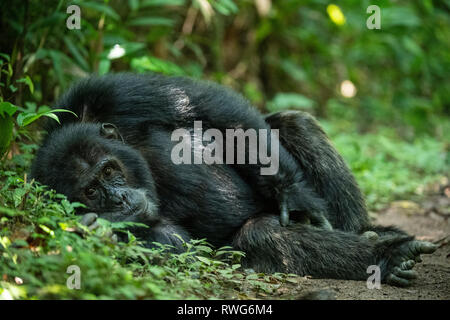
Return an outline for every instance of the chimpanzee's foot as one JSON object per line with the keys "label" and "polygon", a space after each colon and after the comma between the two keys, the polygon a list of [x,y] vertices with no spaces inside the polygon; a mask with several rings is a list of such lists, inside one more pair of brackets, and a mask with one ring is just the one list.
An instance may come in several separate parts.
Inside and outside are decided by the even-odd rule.
{"label": "chimpanzee's foot", "polygon": [[388,273],[385,279],[386,283],[397,286],[405,287],[410,286],[417,275],[416,271],[412,270],[416,263],[420,258],[420,254],[432,254],[437,248],[436,244],[424,241],[413,240],[402,244],[396,249],[392,253],[390,258],[387,262],[389,265]]}

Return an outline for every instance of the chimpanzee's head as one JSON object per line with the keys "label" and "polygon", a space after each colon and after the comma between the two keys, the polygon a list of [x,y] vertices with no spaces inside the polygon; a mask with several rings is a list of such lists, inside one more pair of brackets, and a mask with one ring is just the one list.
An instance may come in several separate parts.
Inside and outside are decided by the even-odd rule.
{"label": "chimpanzee's head", "polygon": [[52,132],[46,139],[33,162],[31,175],[39,182],[67,196],[69,200],[81,202],[87,206],[87,211],[95,212],[102,218],[113,221],[151,222],[158,219],[158,200],[153,179],[147,163],[139,151],[124,143],[122,137],[115,126],[111,124],[78,123],[64,126]]}

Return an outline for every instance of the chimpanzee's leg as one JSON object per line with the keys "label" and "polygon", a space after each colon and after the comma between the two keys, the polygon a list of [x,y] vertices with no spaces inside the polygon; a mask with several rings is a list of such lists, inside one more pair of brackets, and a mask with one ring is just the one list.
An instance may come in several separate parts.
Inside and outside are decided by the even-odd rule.
{"label": "chimpanzee's leg", "polygon": [[360,190],[350,170],[342,158],[331,144],[324,132],[313,117],[305,112],[295,111],[286,111],[267,116],[266,120],[272,129],[279,129],[281,143],[296,159],[303,171],[305,180],[326,202],[328,207],[328,218],[333,227],[346,231],[360,232],[369,226],[369,220],[364,200]]}
{"label": "chimpanzee's leg", "polygon": [[244,251],[246,255],[242,263],[244,267],[252,268],[257,272],[272,273],[276,272],[293,273],[301,275],[310,275],[322,278],[329,278],[363,280],[368,278],[367,268],[372,265],[379,265],[381,281],[400,286],[408,286],[417,274],[412,270],[418,257],[422,254],[431,253],[436,250],[436,246],[428,242],[413,240],[413,237],[401,235],[383,238],[374,241],[353,233],[336,230],[326,230],[305,224],[292,224],[284,228],[280,226],[277,216],[272,215],[254,217],[247,221],[235,236],[233,244],[236,249]]}

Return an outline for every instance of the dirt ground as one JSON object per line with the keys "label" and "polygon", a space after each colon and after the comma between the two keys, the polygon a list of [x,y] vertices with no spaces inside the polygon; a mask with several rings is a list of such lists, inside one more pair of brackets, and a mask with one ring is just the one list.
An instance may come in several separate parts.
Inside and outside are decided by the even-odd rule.
{"label": "dirt ground", "polygon": [[284,286],[278,290],[279,296],[269,298],[284,299],[334,299],[357,300],[416,300],[420,299],[433,300],[450,300],[450,191],[449,187],[443,194],[432,197],[419,204],[411,201],[398,201],[391,204],[389,208],[376,214],[375,223],[381,225],[396,225],[411,234],[415,235],[417,239],[430,241],[440,246],[433,255],[422,255],[423,262],[416,265],[415,269],[419,275],[412,286],[407,288],[400,288],[382,284],[380,289],[368,289],[365,281],[357,281],[322,279],[315,279],[304,277],[299,279],[298,284]]}

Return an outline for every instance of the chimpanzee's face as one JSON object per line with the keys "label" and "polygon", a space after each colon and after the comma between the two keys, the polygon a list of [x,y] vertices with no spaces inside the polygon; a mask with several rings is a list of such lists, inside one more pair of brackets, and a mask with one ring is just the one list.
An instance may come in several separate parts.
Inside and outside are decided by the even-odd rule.
{"label": "chimpanzee's face", "polygon": [[150,170],[138,151],[123,143],[122,138],[115,130],[115,126],[111,127],[105,125],[89,124],[84,125],[70,126],[62,128],[54,134],[49,144],[43,147],[38,155],[37,165],[33,168],[33,176],[40,182],[67,196],[69,200],[79,202],[86,205],[84,212],[95,212],[102,218],[112,221],[125,221],[140,222],[149,224],[158,220],[158,202]]}
{"label": "chimpanzee's face", "polygon": [[119,160],[112,156],[108,155],[104,155],[97,161],[91,164],[80,158],[75,158],[76,168],[75,172],[79,172],[78,181],[74,186],[73,190],[72,197],[87,206],[88,210],[99,214],[100,217],[113,221],[137,221],[143,218],[148,219],[152,219],[156,206],[147,196],[146,190],[132,187],[127,179],[127,174],[123,165]]}

